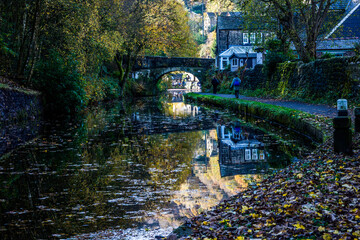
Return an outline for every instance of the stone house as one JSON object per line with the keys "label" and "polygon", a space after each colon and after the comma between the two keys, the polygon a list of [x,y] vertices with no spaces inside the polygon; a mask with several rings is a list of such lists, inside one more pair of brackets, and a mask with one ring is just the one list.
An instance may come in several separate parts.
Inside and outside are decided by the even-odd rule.
{"label": "stone house", "polygon": [[204,30],[205,34],[211,33],[213,29],[214,29],[216,25],[217,17],[216,13],[211,12],[207,12],[205,13],[204,14]]}
{"label": "stone house", "polygon": [[257,54],[256,45],[263,42],[265,38],[270,35],[265,31],[259,31],[255,32],[246,30],[244,26],[244,20],[240,12],[221,13],[217,19],[216,32],[217,38],[216,61],[216,65],[220,70],[225,69],[229,64],[232,71],[236,71],[237,69],[245,64],[245,60],[247,55],[250,57],[246,66],[252,68],[258,63],[262,63],[263,58],[263,54]]}
{"label": "stone house", "polygon": [[[221,70],[230,65],[231,71],[235,71],[244,64],[246,57],[246,53],[250,57],[247,63],[247,67],[252,68],[257,64],[261,64],[265,57],[263,53],[259,53],[256,48],[257,43],[260,43],[273,34],[265,31],[253,32],[249,31],[244,28],[244,20],[240,12],[233,12],[231,13],[223,13],[218,16],[216,32],[217,38],[216,61],[216,66]],[[322,40],[317,41],[317,54],[319,58],[326,53],[331,53],[337,56],[351,56],[355,55],[354,48],[355,44],[360,44],[360,0],[340,0],[330,7],[329,20],[338,15],[339,20],[329,32],[329,33],[322,36]]]}

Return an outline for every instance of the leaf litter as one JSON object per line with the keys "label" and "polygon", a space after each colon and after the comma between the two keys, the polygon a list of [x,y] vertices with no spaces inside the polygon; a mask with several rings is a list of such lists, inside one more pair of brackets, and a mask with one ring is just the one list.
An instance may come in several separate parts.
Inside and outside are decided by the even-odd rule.
{"label": "leaf litter", "polygon": [[310,154],[302,161],[296,162],[286,168],[276,172],[254,186],[222,202],[211,210],[190,219],[181,227],[166,238],[169,239],[248,239],[360,239],[360,200],[359,196],[360,178],[360,133],[354,137],[354,154],[350,156],[334,153],[332,137]]}

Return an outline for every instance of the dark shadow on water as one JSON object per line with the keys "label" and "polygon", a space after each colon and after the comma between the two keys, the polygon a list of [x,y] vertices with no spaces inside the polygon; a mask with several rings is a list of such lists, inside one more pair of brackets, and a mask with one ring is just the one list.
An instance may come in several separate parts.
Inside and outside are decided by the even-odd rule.
{"label": "dark shadow on water", "polygon": [[[267,169],[286,166],[293,158],[291,146],[297,144],[296,138],[292,138],[291,145],[284,144],[275,137],[255,126],[242,122],[234,124],[234,114],[208,110],[201,107],[185,104],[171,97],[163,97],[161,101],[155,98],[139,99],[135,102],[124,104],[115,102],[92,108],[84,115],[75,120],[50,121],[42,124],[39,138],[13,152],[0,162],[0,235],[0,239],[56,239],[108,229],[178,227],[186,219],[209,209],[222,200],[245,189],[251,184],[262,179]],[[222,151],[224,146],[242,156]],[[236,131],[241,129],[240,139],[235,139]],[[224,137],[234,130],[235,136]],[[231,144],[225,141],[234,141],[234,150]],[[256,161],[264,157],[261,163]]]}

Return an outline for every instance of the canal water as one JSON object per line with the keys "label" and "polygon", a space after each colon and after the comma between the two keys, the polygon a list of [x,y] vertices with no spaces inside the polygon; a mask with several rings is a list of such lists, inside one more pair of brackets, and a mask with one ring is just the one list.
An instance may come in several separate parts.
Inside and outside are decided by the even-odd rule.
{"label": "canal water", "polygon": [[156,236],[165,236],[189,218],[209,209],[223,200],[243,190],[251,187],[266,176],[268,172],[285,166],[292,161],[298,161],[297,155],[306,150],[303,139],[288,132],[282,132],[262,120],[245,121],[228,112],[221,112],[187,104],[182,101],[181,92],[176,94],[157,98],[140,99],[128,104],[119,102],[111,103],[91,109],[83,116],[76,119],[54,120],[40,124],[41,136],[27,144],[1,157],[0,162],[0,180],[1,184],[0,197],[0,239],[150,239]]}

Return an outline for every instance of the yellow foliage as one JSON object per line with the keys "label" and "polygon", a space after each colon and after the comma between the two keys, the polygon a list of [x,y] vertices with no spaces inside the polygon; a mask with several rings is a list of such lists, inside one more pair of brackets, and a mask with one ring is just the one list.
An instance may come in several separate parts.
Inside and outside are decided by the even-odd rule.
{"label": "yellow foliage", "polygon": [[325,227],[321,226],[318,228],[318,231],[322,232],[325,231]]}
{"label": "yellow foliage", "polygon": [[295,229],[305,229],[305,227],[298,222],[299,223],[292,225],[295,227],[297,228]]}

